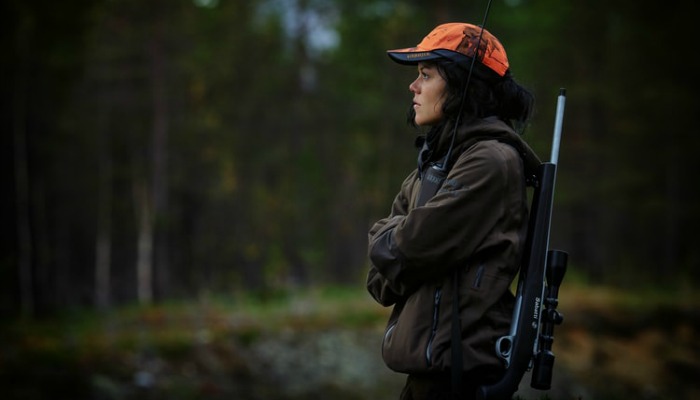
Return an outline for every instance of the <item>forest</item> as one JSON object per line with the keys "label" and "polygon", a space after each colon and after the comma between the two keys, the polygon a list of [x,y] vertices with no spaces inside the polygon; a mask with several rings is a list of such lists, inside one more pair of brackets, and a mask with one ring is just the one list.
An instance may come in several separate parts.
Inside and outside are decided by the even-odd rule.
{"label": "forest", "polygon": [[[40,314],[74,306],[102,306],[196,296],[203,291],[270,290],[280,286],[330,283],[361,284],[365,273],[366,233],[369,224],[384,215],[404,176],[415,166],[414,133],[405,120],[413,69],[396,67],[383,53],[388,49],[415,44],[435,23],[451,20],[481,20],[485,5],[478,2],[320,1],[118,1],[78,0],[59,5],[46,1],[5,1],[3,113],[3,256],[0,265],[3,314]],[[699,269],[700,186],[692,183],[700,165],[695,153],[698,139],[691,120],[698,104],[690,79],[694,70],[689,15],[671,3],[663,7],[640,7],[633,1],[513,1],[495,2],[487,23],[507,47],[514,75],[537,95],[536,116],[524,136],[545,160],[548,155],[558,88],[568,89],[551,246],[569,251],[574,271],[592,282],[629,286],[662,284],[695,286]]]}
{"label": "forest", "polygon": [[[415,136],[422,132],[405,122],[415,70],[390,62],[385,50],[415,45],[436,24],[451,21],[482,22],[487,1],[309,0],[74,0],[66,2],[7,0],[2,2],[1,156],[3,185],[0,266],[0,313],[5,321],[40,321],[78,310],[113,312],[124,307],[200,301],[217,296],[252,296],[266,300],[290,291],[311,291],[326,287],[363,288],[366,271],[367,229],[386,213],[404,177],[416,166]],[[551,246],[569,252],[568,281],[611,290],[672,293],[679,298],[693,294],[700,281],[700,187],[693,176],[700,170],[699,137],[692,119],[699,105],[693,77],[699,63],[693,53],[695,17],[689,0],[653,4],[627,0],[495,0],[485,26],[505,44],[514,77],[536,95],[535,116],[523,135],[544,161],[549,157],[557,96],[561,87],[568,91],[552,220]]]}

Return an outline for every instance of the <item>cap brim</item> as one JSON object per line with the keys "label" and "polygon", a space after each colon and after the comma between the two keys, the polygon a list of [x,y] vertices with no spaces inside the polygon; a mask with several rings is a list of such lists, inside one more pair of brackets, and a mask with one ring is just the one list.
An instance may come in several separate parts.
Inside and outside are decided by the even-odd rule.
{"label": "cap brim", "polygon": [[407,65],[413,65],[417,64],[421,62],[435,60],[443,57],[430,51],[422,51],[415,48],[406,48],[404,49],[388,50],[387,55],[394,61],[400,64]]}
{"label": "cap brim", "polygon": [[468,68],[471,62],[472,58],[466,56],[457,52],[445,49],[436,49],[428,51],[424,50],[419,50],[415,48],[406,48],[404,49],[388,50],[387,53],[390,58],[399,64],[408,65],[414,65],[422,62],[440,59],[447,59],[455,62],[463,68]]}

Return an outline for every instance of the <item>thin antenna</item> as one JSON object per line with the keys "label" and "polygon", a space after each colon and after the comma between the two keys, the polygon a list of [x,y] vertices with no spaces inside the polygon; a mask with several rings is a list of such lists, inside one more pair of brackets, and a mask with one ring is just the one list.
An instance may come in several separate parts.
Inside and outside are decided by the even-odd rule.
{"label": "thin antenna", "polygon": [[440,167],[440,169],[444,170],[449,162],[455,141],[457,130],[461,121],[464,106],[475,63],[478,58],[478,54],[483,33],[490,10],[492,0],[489,0],[485,11],[479,35],[474,53],[474,57],[472,57],[467,79],[462,94],[459,110],[453,131],[449,148],[447,153],[444,159],[444,163]]}

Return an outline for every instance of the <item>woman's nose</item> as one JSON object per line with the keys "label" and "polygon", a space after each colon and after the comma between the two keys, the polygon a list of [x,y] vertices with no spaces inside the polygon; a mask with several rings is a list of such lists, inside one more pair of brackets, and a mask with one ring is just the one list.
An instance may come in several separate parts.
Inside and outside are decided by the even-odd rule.
{"label": "woman's nose", "polygon": [[414,92],[412,93],[417,93],[418,91],[418,79],[415,79],[409,86],[409,91]]}

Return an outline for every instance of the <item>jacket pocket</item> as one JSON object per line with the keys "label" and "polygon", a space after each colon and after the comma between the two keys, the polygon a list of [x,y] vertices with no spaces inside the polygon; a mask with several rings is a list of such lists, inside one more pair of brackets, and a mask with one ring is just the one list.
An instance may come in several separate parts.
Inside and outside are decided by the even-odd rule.
{"label": "jacket pocket", "polygon": [[395,306],[387,324],[382,345],[382,356],[386,365],[395,372],[410,373],[427,372],[430,365],[435,366],[439,343],[442,330],[439,319],[440,309],[440,304],[443,293],[439,286],[425,286],[410,296],[405,301]]}

